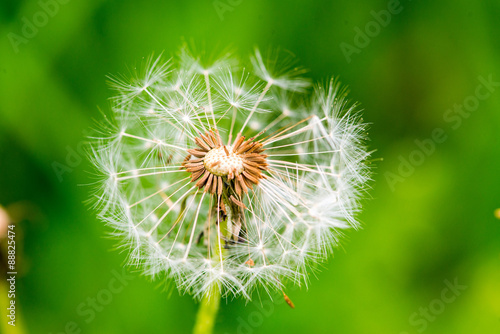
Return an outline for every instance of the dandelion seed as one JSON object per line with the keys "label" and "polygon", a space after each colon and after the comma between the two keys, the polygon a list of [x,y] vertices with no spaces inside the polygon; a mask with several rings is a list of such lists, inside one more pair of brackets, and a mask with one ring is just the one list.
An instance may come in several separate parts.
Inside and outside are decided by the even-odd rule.
{"label": "dandelion seed", "polygon": [[114,98],[113,119],[101,132],[92,149],[92,159],[103,177],[95,197],[100,217],[112,227],[124,246],[130,250],[130,264],[141,265],[150,276],[162,274],[173,279],[180,290],[200,297],[210,294],[214,287],[226,296],[233,295],[250,298],[255,287],[280,290],[289,306],[295,307],[283,290],[288,282],[299,284],[307,283],[307,271],[316,263],[326,258],[343,234],[345,229],[359,227],[355,217],[370,174],[366,162],[369,156],[365,144],[365,125],[361,121],[355,104],[349,104],[346,91],[333,79],[325,85],[317,85],[311,93],[307,91],[309,81],[300,77],[301,69],[271,68],[270,64],[283,64],[275,59],[268,61],[257,51],[252,59],[253,71],[236,67],[234,58],[227,56],[208,64],[184,51],[177,60],[150,59],[142,77],[136,75],[132,81],[112,79],[119,95]]}
{"label": "dandelion seed", "polygon": [[283,294],[284,298],[286,302],[292,309],[296,307],[294,305],[293,303],[288,296],[284,293]]}

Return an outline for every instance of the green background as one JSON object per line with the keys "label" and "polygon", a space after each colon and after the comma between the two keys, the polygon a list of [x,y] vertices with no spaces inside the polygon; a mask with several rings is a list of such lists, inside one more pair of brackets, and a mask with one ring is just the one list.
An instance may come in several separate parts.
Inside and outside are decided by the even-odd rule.
{"label": "green background", "polygon": [[[121,273],[126,254],[113,250],[116,241],[106,238],[108,231],[84,202],[89,198],[89,183],[94,182],[91,166],[84,157],[66,162],[69,149],[77,152],[85,140],[85,133],[109,106],[110,91],[106,83],[106,74],[124,73],[151,53],[174,54],[185,40],[206,49],[232,47],[244,58],[257,46],[264,50],[279,47],[292,51],[316,81],[335,75],[351,88],[351,97],[363,104],[365,121],[371,123],[369,148],[376,150],[373,187],[361,213],[362,231],[352,231],[306,289],[287,290],[297,308],[293,311],[276,296],[272,305],[266,295],[247,304],[242,299],[223,302],[216,329],[217,333],[405,333],[500,333],[500,222],[493,213],[500,205],[500,86],[458,123],[445,121],[447,110],[472,99],[482,77],[500,81],[500,3],[496,1],[401,1],[402,12],[391,16],[391,22],[369,38],[369,43],[352,55],[349,63],[340,48],[341,42],[355,46],[356,27],[362,30],[375,19],[370,12],[387,9],[388,1],[309,1],[221,0],[231,9],[220,13],[212,1],[126,1],[68,0],[25,44],[21,44],[17,53],[9,40],[9,32],[22,36],[23,17],[31,21],[43,9],[37,1],[1,0],[0,13],[0,204],[19,215],[18,235],[19,273],[17,284],[18,320],[24,324],[24,333],[71,333],[71,322],[75,322],[82,333],[189,333],[198,307],[189,296],[180,296],[175,289],[151,281],[137,273],[129,273],[132,277],[90,321],[76,309],[90,298],[107,297],[114,271]],[[386,173],[398,173],[401,160],[418,157],[416,140],[427,140],[436,128],[444,129],[447,137],[410,172],[391,187]],[[447,283],[456,280],[466,287],[451,303],[439,302]],[[54,161],[72,168],[59,179],[53,168]],[[429,306],[434,309],[427,320],[418,313]],[[2,328],[7,320],[2,307]]]}

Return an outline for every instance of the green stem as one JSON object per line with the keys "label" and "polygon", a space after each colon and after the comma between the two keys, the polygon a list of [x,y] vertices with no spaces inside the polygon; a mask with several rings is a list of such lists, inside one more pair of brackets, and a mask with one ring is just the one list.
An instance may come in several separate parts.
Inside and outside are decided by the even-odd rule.
{"label": "green stem", "polygon": [[213,333],[216,317],[219,309],[221,296],[219,287],[216,283],[209,292],[204,296],[202,300],[198,311],[194,328],[193,334],[209,334]]}
{"label": "green stem", "polygon": [[[215,283],[205,295],[201,301],[197,315],[193,331],[193,334],[212,334],[220,304],[221,296],[221,289],[220,284]],[[225,193],[223,196],[223,201],[225,202],[228,213],[226,221],[221,221],[219,227],[222,234],[227,237],[231,229],[230,229],[232,218],[232,213],[229,202]],[[220,261],[222,253],[222,258],[223,260],[225,251],[222,240],[217,240],[214,246],[213,259]],[[218,246],[220,241],[221,247]],[[217,238],[220,238],[219,234]]]}

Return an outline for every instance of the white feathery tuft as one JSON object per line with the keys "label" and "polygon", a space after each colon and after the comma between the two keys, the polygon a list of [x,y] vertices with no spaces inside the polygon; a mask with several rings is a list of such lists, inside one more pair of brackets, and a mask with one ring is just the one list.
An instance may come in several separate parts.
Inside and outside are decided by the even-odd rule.
{"label": "white feathery tuft", "polygon": [[[293,66],[290,60],[282,61],[275,55],[265,59],[257,49],[250,60],[254,71],[249,71],[228,54],[208,64],[183,48],[178,58],[165,61],[161,57],[148,59],[144,68],[134,72],[132,78],[112,77],[112,86],[118,93],[113,99],[113,111],[94,140],[90,155],[102,179],[94,195],[99,217],[113,229],[112,233],[129,253],[130,264],[141,266],[147,275],[168,277],[175,282],[179,290],[200,298],[217,286],[223,294],[251,298],[253,289],[261,286],[267,291],[284,289],[287,283],[307,284],[307,272],[331,253],[348,228],[360,228],[356,217],[370,177],[367,161],[370,155],[366,146],[366,125],[362,121],[357,105],[348,101],[347,90],[334,79],[309,91],[310,80],[301,77],[303,70]],[[222,155],[226,164],[205,166],[203,156],[213,148],[219,149],[210,161]],[[223,157],[224,151],[238,156],[236,170],[230,157]]]}

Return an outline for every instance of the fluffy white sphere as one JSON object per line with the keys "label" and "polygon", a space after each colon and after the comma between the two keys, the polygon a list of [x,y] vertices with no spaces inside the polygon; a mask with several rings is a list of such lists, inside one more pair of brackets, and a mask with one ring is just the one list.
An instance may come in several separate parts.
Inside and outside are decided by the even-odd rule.
{"label": "fluffy white sphere", "polygon": [[118,95],[113,99],[113,115],[107,119],[92,149],[92,158],[102,176],[102,182],[96,194],[99,216],[113,228],[114,233],[130,251],[130,263],[141,266],[147,274],[154,276],[159,274],[174,279],[179,290],[201,297],[216,287],[225,295],[241,295],[249,299],[255,286],[280,289],[288,281],[299,284],[305,281],[308,267],[328,256],[345,229],[358,226],[355,216],[369,176],[365,141],[366,127],[361,121],[355,105],[348,102],[347,93],[335,80],[310,88],[309,80],[301,78],[302,70],[293,66],[266,63],[258,50],[251,59],[253,70],[249,72],[228,55],[207,66],[184,50],[178,59],[163,62],[161,58],[149,60],[143,72],[130,80],[112,79]]}

